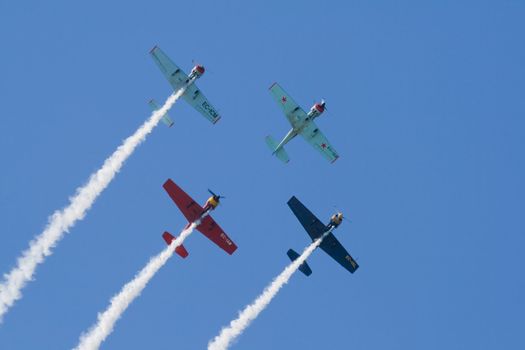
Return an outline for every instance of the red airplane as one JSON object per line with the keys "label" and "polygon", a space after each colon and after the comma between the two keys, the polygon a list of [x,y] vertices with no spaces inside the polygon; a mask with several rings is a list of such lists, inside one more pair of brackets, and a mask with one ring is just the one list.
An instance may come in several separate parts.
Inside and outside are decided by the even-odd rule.
{"label": "red airplane", "polygon": [[[208,190],[212,195],[202,207],[197,203],[176,184],[169,178],[163,185],[163,187],[189,222],[184,229],[186,229],[194,222],[200,218],[205,213],[214,210],[218,205],[222,196],[216,195],[212,191]],[[211,216],[207,215],[196,228],[207,237],[230,255],[238,248],[235,244],[226,234],[222,229],[214,220]],[[183,258],[187,257],[189,252],[181,245],[175,248],[175,252]],[[176,238],[168,232],[164,232],[163,237],[168,245]]]}

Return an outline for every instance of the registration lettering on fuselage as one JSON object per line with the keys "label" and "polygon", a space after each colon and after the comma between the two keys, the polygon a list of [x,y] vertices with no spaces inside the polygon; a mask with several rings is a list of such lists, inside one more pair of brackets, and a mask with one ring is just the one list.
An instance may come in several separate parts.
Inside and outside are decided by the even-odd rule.
{"label": "registration lettering on fuselage", "polygon": [[228,239],[224,233],[221,233],[220,236],[228,245],[232,245],[232,241]]}
{"label": "registration lettering on fuselage", "polygon": [[202,106],[205,110],[211,114],[214,118],[216,118],[218,117],[218,113],[215,111],[211,105],[206,102],[208,101],[203,101]]}
{"label": "registration lettering on fuselage", "polygon": [[344,258],[349,261],[354,268],[355,268],[356,265],[354,260],[348,255]]}

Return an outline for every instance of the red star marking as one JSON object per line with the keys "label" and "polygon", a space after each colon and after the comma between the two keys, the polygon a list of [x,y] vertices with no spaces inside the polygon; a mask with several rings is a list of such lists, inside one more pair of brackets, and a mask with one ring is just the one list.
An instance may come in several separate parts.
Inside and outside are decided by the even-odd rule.
{"label": "red star marking", "polygon": [[321,146],[323,149],[327,147],[328,146],[324,143],[322,144],[321,145]]}
{"label": "red star marking", "polygon": [[286,103],[287,99],[284,95],[281,100],[282,100],[282,103]]}

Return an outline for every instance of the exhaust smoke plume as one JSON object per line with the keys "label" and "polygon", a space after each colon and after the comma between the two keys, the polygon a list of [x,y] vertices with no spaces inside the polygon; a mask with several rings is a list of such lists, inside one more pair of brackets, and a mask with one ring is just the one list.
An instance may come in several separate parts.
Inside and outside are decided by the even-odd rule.
{"label": "exhaust smoke plume", "polygon": [[231,321],[229,325],[221,330],[220,334],[215,337],[208,345],[208,350],[226,350],[231,344],[269,304],[278,292],[289,280],[293,274],[299,267],[313,252],[321,243],[322,241],[332,230],[329,230],[307,247],[298,258],[285,268],[285,270],[272,281],[257,298],[253,303],[247,306],[241,311],[236,319]]}
{"label": "exhaust smoke plume", "polygon": [[160,253],[151,259],[148,263],[134,278],[123,287],[119,293],[112,298],[109,307],[102,313],[98,313],[98,321],[88,332],[80,337],[80,341],[75,350],[89,350],[98,349],[103,341],[110,335],[116,322],[128,307],[141,293],[153,277],[175,252],[175,248],[181,245],[185,240],[201,222],[204,217],[208,215],[208,211],[186,229],[165,249]]}
{"label": "exhaust smoke plume", "polygon": [[102,167],[90,176],[86,185],[77,188],[75,195],[70,198],[70,203],[64,208],[55,212],[49,217],[49,221],[44,231],[29,243],[29,248],[23,252],[17,261],[17,265],[8,273],[4,274],[4,279],[0,285],[0,324],[3,317],[14,303],[22,297],[21,290],[33,277],[37,266],[44,262],[45,258],[52,254],[52,250],[63,237],[75,224],[78,220],[82,220],[95,201],[120,170],[124,163],[132,154],[138,145],[142,143],[165,114],[182,95],[186,89],[187,85],[170,96],[161,108],[152,113],[149,119],[132,135],[125,140],[110,157],[106,159]]}

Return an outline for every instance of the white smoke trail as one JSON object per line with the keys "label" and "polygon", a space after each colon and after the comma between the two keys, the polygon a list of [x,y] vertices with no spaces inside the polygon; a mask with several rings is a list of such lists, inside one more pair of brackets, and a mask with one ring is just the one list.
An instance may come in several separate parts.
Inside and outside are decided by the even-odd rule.
{"label": "white smoke trail", "polygon": [[293,274],[299,267],[313,252],[321,243],[322,241],[332,230],[329,230],[307,247],[298,258],[285,268],[285,270],[272,281],[257,298],[253,303],[245,307],[243,311],[239,313],[237,319],[231,321],[228,327],[224,327],[221,331],[219,335],[209,342],[208,346],[208,350],[226,350],[230,345],[251,323],[269,304],[278,292],[289,280]]}
{"label": "white smoke trail", "polygon": [[177,246],[181,245],[184,241],[200,223],[203,218],[209,214],[207,212],[185,230],[184,229],[181,233],[169,246],[160,253],[151,259],[148,263],[134,278],[123,287],[119,293],[112,298],[109,306],[103,313],[99,313],[97,323],[86,333],[81,335],[79,343],[74,350],[91,350],[98,349],[103,341],[112,333],[115,323],[121,316],[128,307],[141,293],[151,279],[173,254]]}
{"label": "white smoke trail", "polygon": [[74,225],[77,221],[83,219],[86,213],[91,207],[96,199],[109,184],[138,145],[144,141],[163,116],[184,93],[186,85],[170,96],[162,107],[154,112],[148,120],[132,135],[125,140],[110,157],[106,159],[102,167],[90,176],[88,182],[84,186],[77,188],[76,193],[70,200],[70,204],[61,210],[57,210],[49,217],[49,221],[44,231],[29,243],[29,248],[22,253],[17,260],[17,266],[4,276],[4,280],[0,285],[0,324],[3,317],[15,302],[22,297],[21,290],[33,277],[37,266],[44,262],[45,258],[52,254],[52,250],[60,240]]}

